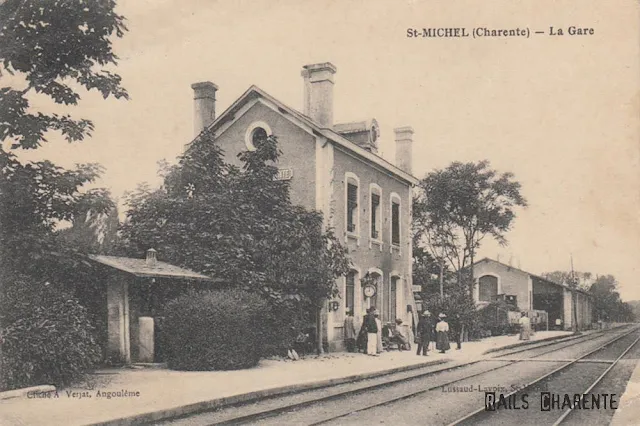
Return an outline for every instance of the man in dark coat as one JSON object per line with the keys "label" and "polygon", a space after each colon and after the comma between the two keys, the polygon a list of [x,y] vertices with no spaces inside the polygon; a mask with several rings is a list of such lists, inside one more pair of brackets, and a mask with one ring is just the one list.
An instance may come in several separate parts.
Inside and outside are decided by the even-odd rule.
{"label": "man in dark coat", "polygon": [[423,357],[428,355],[428,347],[430,342],[433,338],[433,322],[429,311],[425,310],[422,315],[417,326],[416,340],[417,346],[417,350],[416,354],[418,355],[422,352]]}

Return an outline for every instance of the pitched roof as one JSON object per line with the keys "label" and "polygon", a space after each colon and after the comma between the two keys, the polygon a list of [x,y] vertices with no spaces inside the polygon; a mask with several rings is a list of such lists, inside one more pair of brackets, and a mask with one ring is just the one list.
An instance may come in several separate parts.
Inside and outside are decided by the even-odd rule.
{"label": "pitched roof", "polygon": [[290,115],[311,129],[318,135],[326,137],[329,140],[343,148],[347,149],[359,157],[374,163],[394,175],[411,184],[415,185],[420,181],[416,177],[394,165],[381,157],[373,153],[366,150],[337,133],[334,129],[324,127],[314,121],[310,118],[296,110],[284,104],[255,85],[253,85],[244,93],[215,120],[208,128],[213,130],[224,123],[235,118],[235,115],[242,107],[249,100],[262,97],[275,105],[280,113]]}
{"label": "pitched roof", "polygon": [[334,124],[333,129],[334,131],[340,134],[344,134],[360,132],[368,130],[368,122],[365,120],[362,121],[343,123]]}
{"label": "pitched roof", "polygon": [[212,278],[198,273],[191,270],[172,265],[165,262],[158,261],[152,266],[148,266],[145,259],[100,255],[89,255],[89,258],[99,263],[139,277],[160,278],[169,278],[218,282],[222,280]]}
{"label": "pitched roof", "polygon": [[[543,277],[523,270],[486,257],[474,263],[474,266],[482,262],[492,262],[497,264],[520,272],[528,275],[539,280],[558,286],[562,287],[568,290],[572,290],[568,285],[562,284],[556,282]],[[575,290],[584,294],[592,298],[592,295],[585,291],[580,289],[575,289]]]}

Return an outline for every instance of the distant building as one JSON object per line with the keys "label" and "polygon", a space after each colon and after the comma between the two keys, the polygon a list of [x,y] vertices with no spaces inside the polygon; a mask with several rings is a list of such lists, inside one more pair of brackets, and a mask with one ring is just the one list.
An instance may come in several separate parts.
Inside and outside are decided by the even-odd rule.
{"label": "distant building", "polygon": [[[323,213],[326,227],[334,228],[347,247],[354,264],[354,270],[338,282],[341,296],[327,303],[324,315],[326,339],[332,349],[343,348],[342,328],[346,310],[352,309],[359,321],[368,306],[377,306],[384,322],[400,318],[407,324],[410,315],[408,305],[415,307],[411,285],[412,265],[411,229],[412,187],[419,181],[411,174],[413,133],[412,127],[401,127],[394,129],[395,138],[396,164],[392,164],[378,154],[380,133],[378,122],[374,119],[348,123],[334,123],[333,97],[335,66],[329,62],[303,66],[302,72],[304,93],[302,112],[297,111],[255,86],[251,87],[217,117],[216,112],[216,85],[209,82],[193,83],[196,136],[206,127],[215,133],[215,143],[222,147],[228,163],[239,164],[237,153],[254,149],[261,139],[271,135],[277,136],[282,154],[279,160],[280,179],[291,180],[291,199],[296,203]],[[377,282],[374,290],[363,290],[360,280],[367,273],[373,274]]]}
{"label": "distant building", "polygon": [[[563,328],[568,330],[572,328],[573,323],[572,312],[572,293],[570,288],[517,268],[488,258],[484,258],[474,264],[474,279],[475,283],[473,295],[474,300],[479,307],[499,299],[513,302],[522,311],[531,311],[535,310],[547,312],[550,329],[556,325],[559,318]],[[576,310],[578,329],[589,328],[593,321],[593,297],[586,292],[581,290],[576,290]]]}

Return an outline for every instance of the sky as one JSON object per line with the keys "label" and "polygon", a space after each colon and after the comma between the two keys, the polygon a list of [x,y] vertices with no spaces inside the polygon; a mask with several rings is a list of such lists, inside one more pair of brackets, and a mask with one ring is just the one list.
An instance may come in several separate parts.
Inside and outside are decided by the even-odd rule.
{"label": "sky", "polygon": [[[82,103],[68,112],[95,121],[93,138],[70,145],[53,134],[45,147],[24,157],[47,158],[67,168],[75,163],[100,162],[106,171],[97,185],[107,187],[118,197],[142,182],[158,183],[157,162],[163,158],[173,162],[193,135],[193,96],[190,83],[208,80],[218,85],[217,112],[222,112],[253,83],[286,104],[300,110],[302,105],[302,65],[330,61],[337,67],[334,92],[334,122],[343,122],[376,118],[381,127],[381,154],[394,162],[393,127],[409,125],[415,129],[413,170],[417,178],[454,161],[488,160],[497,171],[514,173],[530,206],[518,212],[506,247],[484,241],[478,257],[492,257],[534,273],[569,269],[571,255],[576,270],[617,276],[623,300],[640,299],[638,260],[640,249],[640,26],[638,2],[624,0],[596,1],[429,1],[369,0],[365,1],[235,0],[120,0],[117,10],[127,18],[128,34],[113,43],[120,60],[117,70],[131,96],[130,101],[103,99],[98,94],[82,92]],[[529,38],[406,38],[407,28],[454,27],[502,29],[521,28],[549,32],[549,26],[566,29],[571,25],[595,29],[592,36],[566,36],[533,35]],[[46,99],[32,98],[34,108],[51,109]]]}

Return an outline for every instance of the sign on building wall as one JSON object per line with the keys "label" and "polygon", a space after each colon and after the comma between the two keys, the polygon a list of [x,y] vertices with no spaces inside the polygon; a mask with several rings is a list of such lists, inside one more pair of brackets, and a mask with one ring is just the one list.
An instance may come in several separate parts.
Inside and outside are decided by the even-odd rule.
{"label": "sign on building wall", "polygon": [[276,176],[275,180],[280,181],[282,181],[291,180],[293,176],[293,172],[292,169],[278,169],[278,173]]}

